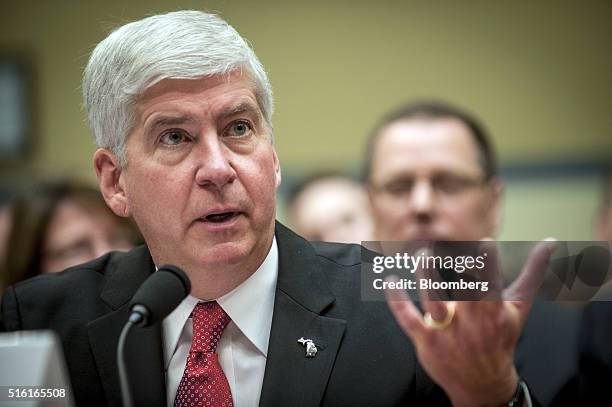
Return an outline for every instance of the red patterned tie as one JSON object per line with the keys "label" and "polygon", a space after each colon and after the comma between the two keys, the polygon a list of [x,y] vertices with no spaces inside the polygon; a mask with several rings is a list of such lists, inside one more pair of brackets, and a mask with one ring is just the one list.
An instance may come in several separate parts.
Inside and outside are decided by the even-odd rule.
{"label": "red patterned tie", "polygon": [[174,407],[209,406],[234,407],[230,387],[226,377],[219,363],[216,349],[225,328],[231,319],[219,305],[216,301],[212,302],[200,303],[196,305],[192,313],[193,329],[193,338],[184,373],[178,387],[174,403]]}

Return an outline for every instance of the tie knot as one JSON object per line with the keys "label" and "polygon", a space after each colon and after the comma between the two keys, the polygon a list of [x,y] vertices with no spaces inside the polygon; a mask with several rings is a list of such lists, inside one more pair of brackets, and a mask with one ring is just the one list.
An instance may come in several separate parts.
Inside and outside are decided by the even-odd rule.
{"label": "tie knot", "polygon": [[192,314],[193,332],[192,351],[210,353],[214,353],[220,340],[224,330],[231,319],[216,301],[210,301],[212,302],[198,303],[195,307]]}

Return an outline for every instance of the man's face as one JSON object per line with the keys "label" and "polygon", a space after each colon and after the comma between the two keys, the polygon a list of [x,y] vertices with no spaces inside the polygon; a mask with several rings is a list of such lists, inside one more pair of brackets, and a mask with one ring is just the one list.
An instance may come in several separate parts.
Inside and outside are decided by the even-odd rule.
{"label": "man's face", "polygon": [[43,244],[43,254],[41,262],[41,272],[56,272],[92,260],[113,250],[126,251],[131,250],[134,246],[132,234],[128,227],[120,222],[118,218],[103,207],[92,206],[88,207],[74,198],[66,198],[59,202],[53,211],[53,215],[47,227]]}
{"label": "man's face", "polygon": [[189,273],[210,269],[218,271],[239,265],[245,268],[256,268],[266,255],[273,239],[275,212],[275,193],[281,179],[279,163],[262,113],[257,103],[251,79],[245,74],[235,72],[229,75],[218,75],[195,80],[166,79],[147,90],[137,105],[136,125],[126,142],[127,164],[121,171],[119,185],[124,194],[111,207],[121,215],[131,214],[139,226],[157,265],[171,263],[183,268]]}
{"label": "man's face", "polygon": [[467,127],[458,120],[450,118],[435,119],[413,119],[397,121],[382,129],[374,150],[369,189],[375,220],[376,239],[381,240],[477,240],[495,233],[501,189],[498,181],[486,181],[484,173],[479,163],[475,142]]}

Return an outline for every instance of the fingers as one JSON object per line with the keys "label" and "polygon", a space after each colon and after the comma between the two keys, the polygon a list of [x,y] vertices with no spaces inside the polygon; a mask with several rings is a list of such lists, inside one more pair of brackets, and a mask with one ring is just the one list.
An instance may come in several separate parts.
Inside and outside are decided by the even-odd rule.
{"label": "fingers", "polygon": [[518,278],[504,292],[504,298],[512,303],[518,311],[522,322],[524,323],[530,310],[533,299],[543,282],[550,258],[556,247],[556,240],[552,238],[548,238],[538,243],[531,251]]}
{"label": "fingers", "polygon": [[[483,301],[459,301],[456,306],[459,317],[468,315],[469,325],[479,325],[498,322],[505,315],[519,324],[525,320],[531,305],[530,299],[534,296],[542,283],[549,260],[555,248],[555,240],[549,240],[538,243],[530,253],[518,278],[507,290],[503,290],[503,277],[501,271],[499,249],[494,241],[484,240],[479,247],[479,253],[486,258],[486,267],[482,272],[482,280],[489,282],[489,293]],[[405,333],[415,341],[427,334],[430,329],[424,322],[421,313],[412,302],[403,290],[385,290],[387,302],[395,318]],[[419,297],[422,302],[424,311],[429,312],[434,321],[445,321],[449,313],[447,305],[449,299],[446,292],[442,290],[419,290]],[[419,264],[415,271],[417,280],[426,279],[433,281],[441,281],[438,271],[431,268],[425,268]],[[397,277],[391,276],[388,281],[398,281]],[[426,248],[422,253],[426,257],[429,252]]]}
{"label": "fingers", "polygon": [[[419,289],[418,292],[420,300],[423,305],[424,310],[430,313],[434,320],[444,320],[447,316],[447,309],[445,301],[448,299],[444,290],[434,289]],[[415,270],[416,280],[419,281],[423,279],[440,282],[441,278],[438,272],[435,268],[428,269],[426,272],[422,264],[419,264]],[[427,249],[421,249],[416,252],[422,253],[424,257],[430,255],[431,251]]]}
{"label": "fingers", "polygon": [[488,283],[488,290],[486,294],[482,299],[475,301],[465,301],[461,304],[473,317],[487,315],[491,317],[503,307],[501,301],[503,286],[503,278],[501,269],[499,249],[497,243],[490,238],[481,239],[478,249],[479,257],[486,258],[485,264],[485,268],[479,271],[478,279]]}
{"label": "fingers", "polygon": [[[427,328],[424,324],[423,321],[422,315],[403,290],[389,290],[385,290],[385,293],[388,305],[393,315],[403,331],[416,343],[424,334]],[[396,282],[400,280],[395,276],[390,276],[385,280],[388,281]]]}

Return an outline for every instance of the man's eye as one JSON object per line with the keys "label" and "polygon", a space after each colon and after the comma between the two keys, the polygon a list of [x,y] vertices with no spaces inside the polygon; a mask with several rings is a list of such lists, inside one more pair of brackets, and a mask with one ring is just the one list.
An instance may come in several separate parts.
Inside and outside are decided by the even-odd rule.
{"label": "man's eye", "polygon": [[434,183],[435,187],[441,191],[444,192],[452,193],[460,191],[464,187],[464,183],[462,179],[454,177],[440,177],[442,178],[435,179],[433,183]]}
{"label": "man's eye", "polygon": [[403,195],[408,193],[412,190],[413,182],[409,180],[400,181],[392,182],[385,186],[385,190],[389,193],[393,195]]}
{"label": "man's eye", "polygon": [[473,179],[465,177],[455,176],[444,176],[433,180],[434,187],[438,190],[443,193],[450,194],[458,194],[463,192],[472,187],[476,186],[480,181],[477,179]]}
{"label": "man's eye", "polygon": [[246,135],[251,131],[252,127],[251,127],[250,123],[249,123],[245,121],[238,121],[231,124],[229,129],[229,133],[228,135],[232,137],[241,137]]}
{"label": "man's eye", "polygon": [[177,130],[170,130],[163,134],[160,139],[160,142],[167,145],[177,145],[183,142],[187,139],[186,135],[182,132]]}

